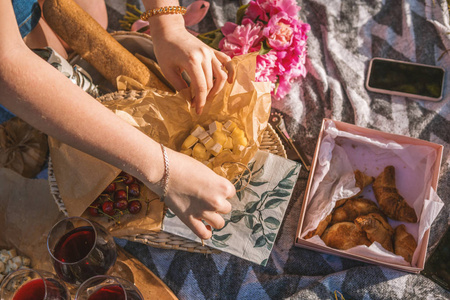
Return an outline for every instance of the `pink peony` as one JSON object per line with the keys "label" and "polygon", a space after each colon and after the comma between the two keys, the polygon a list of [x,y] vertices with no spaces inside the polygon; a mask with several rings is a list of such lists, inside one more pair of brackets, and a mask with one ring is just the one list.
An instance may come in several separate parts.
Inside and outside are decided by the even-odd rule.
{"label": "pink peony", "polygon": [[219,49],[231,57],[244,54],[251,52],[259,51],[262,34],[262,25],[259,23],[255,23],[248,19],[242,21],[242,25],[238,25],[234,23],[230,22],[225,23],[221,30],[225,37],[220,41],[219,45]]}
{"label": "pink peony", "polygon": [[261,82],[267,81],[270,82],[276,82],[277,80],[277,76],[276,63],[277,59],[276,52],[272,50],[267,53],[263,55],[258,55],[256,61],[256,81]]}
{"label": "pink peony", "polygon": [[231,57],[257,51],[261,54],[256,57],[256,81],[271,82],[271,92],[275,99],[282,99],[290,90],[292,82],[299,77],[304,77],[307,72],[305,65],[307,50],[307,33],[310,29],[309,25],[299,21],[297,14],[300,9],[295,0],[255,0],[250,2],[240,25],[228,22],[221,29],[224,37],[219,44],[219,49]]}
{"label": "pink peony", "polygon": [[292,17],[296,17],[300,7],[297,5],[295,0],[256,0],[250,2],[246,12],[246,17],[254,21],[260,20],[265,22],[269,20],[272,16],[277,14],[280,12],[285,12]]}
{"label": "pink peony", "polygon": [[294,19],[290,17],[284,12],[280,12],[272,17],[267,24],[267,25],[263,30],[263,34],[267,39],[268,43],[270,47],[276,50],[284,50],[291,46],[292,40],[294,35],[295,25],[296,25]]}

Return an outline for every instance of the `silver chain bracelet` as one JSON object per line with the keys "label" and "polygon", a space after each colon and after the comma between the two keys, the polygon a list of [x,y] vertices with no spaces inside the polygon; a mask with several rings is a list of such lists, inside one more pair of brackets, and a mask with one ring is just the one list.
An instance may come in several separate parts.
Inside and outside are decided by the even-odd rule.
{"label": "silver chain bracelet", "polygon": [[168,189],[169,177],[169,161],[166,149],[162,143],[161,145],[160,143],[163,156],[164,164],[164,172],[163,176],[159,182],[158,184],[163,190],[163,192],[160,198],[160,202],[164,202],[166,194]]}

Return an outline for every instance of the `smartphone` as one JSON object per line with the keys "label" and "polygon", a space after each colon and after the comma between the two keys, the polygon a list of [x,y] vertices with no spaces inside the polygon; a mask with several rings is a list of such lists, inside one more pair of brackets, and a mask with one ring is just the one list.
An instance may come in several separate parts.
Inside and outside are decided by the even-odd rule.
{"label": "smartphone", "polygon": [[432,101],[438,101],[442,99],[443,95],[445,75],[445,70],[441,67],[395,60],[382,58],[373,58],[370,62],[368,70],[368,75],[366,79],[366,88],[370,91],[387,94],[407,97]]}
{"label": "smartphone", "polygon": [[450,228],[447,228],[445,233],[434,250],[426,261],[424,269],[421,274],[429,278],[437,283],[450,292]]}

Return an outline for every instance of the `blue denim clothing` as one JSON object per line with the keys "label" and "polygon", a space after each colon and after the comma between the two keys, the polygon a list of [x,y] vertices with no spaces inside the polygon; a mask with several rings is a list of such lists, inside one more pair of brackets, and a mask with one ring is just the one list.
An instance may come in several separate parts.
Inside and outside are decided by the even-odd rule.
{"label": "blue denim clothing", "polygon": [[15,15],[16,15],[17,24],[18,24],[22,38],[26,36],[37,24],[40,18],[41,14],[41,10],[37,0],[12,0]]}
{"label": "blue denim clothing", "polygon": [[[12,0],[15,15],[16,15],[17,24],[18,24],[22,38],[26,36],[37,24],[40,18],[41,14],[41,10],[37,0]],[[0,104],[0,124],[15,116]]]}

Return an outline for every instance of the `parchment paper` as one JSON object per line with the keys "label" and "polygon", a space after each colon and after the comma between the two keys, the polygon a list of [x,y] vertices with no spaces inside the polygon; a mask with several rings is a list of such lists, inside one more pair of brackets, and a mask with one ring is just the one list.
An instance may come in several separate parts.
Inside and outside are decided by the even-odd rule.
{"label": "parchment paper", "polygon": [[[367,175],[376,177],[389,165],[394,165],[396,172],[396,185],[399,192],[414,209],[419,219],[417,223],[407,223],[388,219],[390,225],[394,228],[400,224],[405,224],[407,231],[414,236],[418,245],[416,250],[421,248],[424,233],[430,226],[443,206],[442,201],[431,186],[431,179],[434,172],[433,166],[436,159],[436,151],[431,147],[419,145],[403,144],[373,136],[341,131],[337,129],[332,121],[328,121],[321,144],[317,164],[310,195],[308,207],[305,217],[305,226],[301,236],[303,237],[311,230],[315,229],[320,221],[326,217],[333,209],[337,200],[353,196],[360,191],[355,185],[354,170],[358,169]],[[379,243],[375,242],[370,247],[358,246],[345,251],[350,253],[357,254],[401,265],[409,265],[402,257],[385,250]],[[371,185],[363,191],[364,198],[369,199],[377,203]],[[317,235],[307,241],[326,247],[325,243]],[[418,250],[413,257],[411,265],[415,267],[418,257]]]}
{"label": "parchment paper", "polygon": [[20,254],[27,256],[31,259],[32,267],[49,271],[54,273],[46,246],[47,234],[55,223],[64,217],[58,208],[50,193],[48,181],[43,179],[28,179],[9,169],[4,168],[0,168],[0,211],[0,248],[16,248]]}

